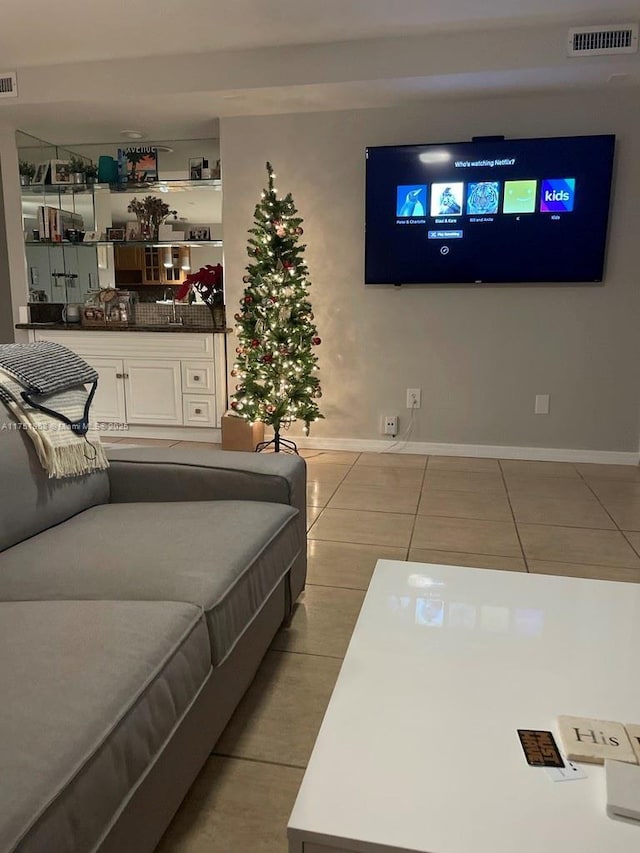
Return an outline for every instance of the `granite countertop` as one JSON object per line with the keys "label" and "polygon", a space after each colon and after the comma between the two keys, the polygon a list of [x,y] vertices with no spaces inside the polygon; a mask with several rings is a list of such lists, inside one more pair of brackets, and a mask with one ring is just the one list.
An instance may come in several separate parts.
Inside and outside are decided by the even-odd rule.
{"label": "granite countertop", "polygon": [[175,333],[230,334],[231,329],[212,329],[194,326],[150,325],[140,325],[132,324],[128,326],[83,326],[77,323],[71,324],[52,322],[43,322],[39,323],[22,323],[16,324],[15,329],[24,329],[54,331],[111,332],[152,332]]}

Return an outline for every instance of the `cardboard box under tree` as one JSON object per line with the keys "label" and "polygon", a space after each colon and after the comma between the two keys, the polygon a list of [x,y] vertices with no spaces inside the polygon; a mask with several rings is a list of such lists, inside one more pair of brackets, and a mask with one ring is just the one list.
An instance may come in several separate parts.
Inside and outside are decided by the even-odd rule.
{"label": "cardboard box under tree", "polygon": [[223,415],[221,420],[222,430],[222,450],[250,451],[254,451],[258,443],[264,440],[264,423],[258,423],[250,424],[247,420],[232,413],[228,412]]}

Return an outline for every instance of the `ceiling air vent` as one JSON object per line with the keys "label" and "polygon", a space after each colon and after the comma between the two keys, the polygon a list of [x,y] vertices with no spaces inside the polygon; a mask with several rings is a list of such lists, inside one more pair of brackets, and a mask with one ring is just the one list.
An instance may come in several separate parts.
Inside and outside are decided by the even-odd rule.
{"label": "ceiling air vent", "polygon": [[634,53],[638,51],[638,24],[622,24],[574,28],[570,29],[568,40],[568,56],[608,55]]}
{"label": "ceiling air vent", "polygon": [[17,81],[17,74],[14,72],[0,72],[0,99],[7,98],[18,98]]}

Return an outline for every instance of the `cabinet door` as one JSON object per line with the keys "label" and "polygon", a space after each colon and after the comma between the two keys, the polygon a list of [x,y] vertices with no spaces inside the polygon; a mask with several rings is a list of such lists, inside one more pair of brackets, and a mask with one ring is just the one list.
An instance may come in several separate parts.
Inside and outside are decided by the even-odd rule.
{"label": "cabinet door", "polygon": [[[161,282],[164,284],[182,284],[191,270],[190,248],[186,247],[180,247],[174,246],[169,248],[160,250],[163,257],[163,263],[160,269]],[[171,266],[167,267],[164,262],[166,253],[169,253],[171,258]]]}
{"label": "cabinet door", "polygon": [[150,247],[146,246],[144,250],[142,276],[143,283],[156,284],[161,282],[160,252],[158,248]]}
{"label": "cabinet door", "polygon": [[62,248],[63,254],[65,277],[66,296],[65,301],[69,303],[78,303],[81,301],[80,292],[80,276],[78,250],[76,246],[64,245]]}
{"label": "cabinet door", "polygon": [[83,302],[86,296],[89,291],[98,289],[99,285],[99,280],[97,254],[97,250],[95,246],[78,246],[76,248],[78,263],[78,283],[77,294],[79,302]]}
{"label": "cabinet door", "polygon": [[51,284],[52,296],[51,301],[55,303],[63,303],[67,301],[66,294],[66,278],[67,272],[65,264],[64,249],[62,245],[51,245],[49,248],[49,259],[51,274],[52,286]]}
{"label": "cabinet door", "polygon": [[33,295],[38,292],[43,292],[46,296],[46,301],[51,302],[53,295],[49,251],[48,245],[26,245],[26,251],[29,291],[29,301],[33,301],[37,298]]}
{"label": "cabinet door", "polygon": [[126,423],[124,372],[122,359],[91,357],[85,357],[85,360],[98,372],[98,385],[91,409],[90,417],[93,422],[97,421],[113,423]]}
{"label": "cabinet door", "polygon": [[128,423],[167,425],[179,425],[183,424],[181,377],[180,361],[160,360],[126,359],[124,363],[126,407]]}
{"label": "cabinet door", "polygon": [[114,254],[115,283],[125,285],[138,283],[142,283],[142,273],[144,264],[143,257],[143,250],[137,246],[129,246],[117,243],[113,246]]}

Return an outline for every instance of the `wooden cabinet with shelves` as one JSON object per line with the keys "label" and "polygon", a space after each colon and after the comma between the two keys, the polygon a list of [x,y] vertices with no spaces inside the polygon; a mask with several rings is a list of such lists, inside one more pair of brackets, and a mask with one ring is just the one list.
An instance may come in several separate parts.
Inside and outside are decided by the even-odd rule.
{"label": "wooden cabinet with shelves", "polygon": [[190,247],[170,245],[166,247],[150,246],[131,246],[124,244],[114,244],[115,285],[147,284],[154,285],[181,284],[189,273],[191,265]]}

